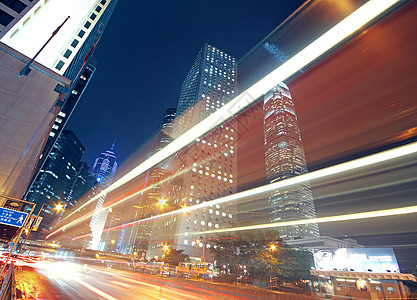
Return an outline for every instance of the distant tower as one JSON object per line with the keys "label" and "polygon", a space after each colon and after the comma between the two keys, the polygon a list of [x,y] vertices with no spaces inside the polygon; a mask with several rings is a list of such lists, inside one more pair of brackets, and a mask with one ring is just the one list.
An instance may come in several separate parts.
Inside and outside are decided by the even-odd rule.
{"label": "distant tower", "polygon": [[163,148],[171,142],[172,142],[173,138],[173,121],[175,118],[177,114],[176,113],[176,108],[171,108],[167,109],[162,120],[159,133],[157,150],[155,151],[158,151]]}
{"label": "distant tower", "polygon": [[[308,173],[305,156],[296,114],[295,115],[294,105],[288,88],[284,83],[280,83],[264,95],[264,116],[265,148],[266,168],[267,180],[271,183]],[[289,221],[316,218],[314,202],[310,185],[307,181],[301,184],[295,185],[272,191],[269,199],[269,203],[272,210],[271,222]],[[319,230],[317,224],[310,224],[308,225],[287,226],[279,229],[281,238],[285,240],[290,240],[302,238],[315,238],[319,236]]]}
{"label": "distant tower", "polygon": [[[114,142],[110,150],[108,150],[100,154],[100,156],[96,159],[92,170],[92,174],[94,174],[98,183],[98,193],[103,190],[110,186],[112,182],[118,165],[117,163],[117,159],[113,151],[114,147]],[[95,250],[99,250],[101,246],[100,243],[101,236],[107,219],[108,211],[106,210],[102,210],[104,202],[106,198],[106,195],[101,195],[97,201],[97,202],[92,218],[90,222],[90,226],[92,234],[92,239],[90,249]]]}

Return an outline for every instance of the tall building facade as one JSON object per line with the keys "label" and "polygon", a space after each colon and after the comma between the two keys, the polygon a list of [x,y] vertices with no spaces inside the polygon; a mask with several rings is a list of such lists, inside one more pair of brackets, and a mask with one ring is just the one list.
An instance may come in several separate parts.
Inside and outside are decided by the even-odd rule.
{"label": "tall building facade", "polygon": [[43,213],[44,219],[41,227],[48,230],[52,222],[56,220],[57,212],[54,207],[58,204],[63,205],[64,209],[69,205],[73,206],[71,197],[74,184],[78,177],[79,173],[80,160],[85,151],[84,146],[72,131],[64,130],[59,137],[43,167],[39,173],[27,196],[28,201],[36,203],[39,208],[44,204]]}
{"label": "tall building facade", "polygon": [[117,2],[117,0],[80,0],[76,1],[48,0],[49,1],[42,0],[35,3],[14,25],[1,39],[1,42],[15,49],[28,57],[33,57],[49,38],[54,30],[65,21],[68,16],[70,17],[50,42],[37,57],[36,61],[57,73],[63,75],[82,47],[89,37],[93,30],[97,29],[96,25],[101,23],[102,16],[106,14],[107,9],[112,10]]}
{"label": "tall building facade", "polygon": [[[92,169],[92,173],[95,177],[97,182],[97,193],[105,189],[111,185],[114,176],[118,166],[117,162],[117,158],[113,152],[114,144],[113,144],[112,148],[100,154],[100,155],[95,161]],[[108,210],[103,210],[103,205],[106,198],[106,195],[101,195],[98,199],[89,225],[92,233],[92,239],[89,248],[93,250],[98,250],[105,245],[100,244],[102,233],[107,220]]]}
{"label": "tall building facade", "polygon": [[23,1],[16,0],[14,1],[4,1],[0,2],[0,38],[4,36],[27,12],[41,0]]}
{"label": "tall building facade", "polygon": [[[167,163],[165,176],[171,178],[163,184],[161,194],[166,198],[167,204],[165,210],[173,210],[186,206],[191,206],[234,193],[236,189],[234,181],[235,177],[234,133],[233,122],[221,126],[206,136],[199,139],[194,143],[173,156]],[[237,72],[235,58],[213,46],[205,44],[198,54],[182,85],[177,108],[177,116],[173,124],[173,136],[177,137],[221,107],[234,97],[237,90]],[[209,252],[204,250],[211,247],[210,241],[212,237],[204,234],[196,234],[205,230],[223,228],[231,225],[233,215],[230,208],[217,205],[202,212],[180,215],[164,221],[156,235],[152,234],[151,248],[148,253],[149,257],[156,256],[160,257],[164,254],[163,245],[169,243],[171,248],[183,249],[185,253],[196,259],[204,259]]]}
{"label": "tall building facade", "polygon": [[[32,71],[28,77],[18,77],[19,73],[25,65],[28,59],[16,50],[0,42],[0,76],[1,80],[0,89],[0,98],[2,105],[0,112],[0,161],[0,191],[2,195],[17,198],[22,198],[26,191],[34,175],[34,171],[44,145],[50,131],[51,125],[59,110],[58,104],[62,103],[62,99],[55,89],[57,85],[70,86],[70,80],[48,69],[36,62],[32,63]],[[5,200],[1,198],[0,205]]]}
{"label": "tall building facade", "polygon": [[[264,95],[264,121],[265,143],[265,153],[266,173],[268,182],[272,183],[308,173],[303,146],[294,105],[289,89],[284,83],[280,83]],[[281,222],[308,219],[312,219],[316,217],[313,195],[311,189],[309,182],[305,182],[299,184],[286,187],[272,191],[268,201],[272,211],[271,222]],[[309,224],[307,225],[286,226],[279,229],[282,240],[289,240],[311,238],[317,238],[319,234],[318,224]]]}

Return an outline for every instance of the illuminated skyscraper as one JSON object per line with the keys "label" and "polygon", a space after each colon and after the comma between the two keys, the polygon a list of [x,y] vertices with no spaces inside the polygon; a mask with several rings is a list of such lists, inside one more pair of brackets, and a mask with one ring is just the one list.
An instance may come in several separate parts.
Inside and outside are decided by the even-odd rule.
{"label": "illuminated skyscraper", "polygon": [[[92,174],[95,176],[98,183],[97,187],[98,189],[98,193],[106,188],[111,185],[114,176],[118,166],[116,157],[113,151],[114,143],[112,148],[100,154],[100,156],[96,159],[92,169]],[[106,195],[101,195],[98,199],[92,218],[90,222],[90,226],[92,234],[92,238],[91,245],[88,247],[93,250],[98,250],[105,245],[100,245],[100,241],[101,237],[107,218],[108,210],[102,210],[104,202],[106,198]]]}
{"label": "illuminated skyscraper", "polygon": [[[234,152],[234,141],[235,133],[233,127],[233,122],[228,122],[181,151],[172,157],[166,165],[166,177],[172,177],[162,188],[162,194],[167,200],[165,211],[177,209],[184,205],[191,206],[218,198],[235,192],[236,158]],[[196,124],[220,108],[235,96],[237,89],[236,76],[237,72],[235,58],[211,45],[205,44],[198,54],[182,85],[177,108],[177,116],[173,124],[175,137],[179,136]],[[230,207],[226,208],[222,205],[217,205],[201,213],[174,216],[171,220],[166,221],[156,235],[151,235],[154,242],[148,256],[161,256],[163,252],[164,241],[168,241],[171,247],[184,250],[186,254],[197,259],[202,259],[210,252],[202,250],[211,247],[209,240],[214,237],[210,235],[196,233],[211,229],[217,229],[230,226],[233,216]]]}
{"label": "illuminated skyscraper", "polygon": [[[264,116],[265,148],[266,168],[267,180],[271,183],[308,173],[302,141],[293,102],[288,87],[283,83],[281,83],[264,95]],[[315,209],[311,188],[309,182],[303,183],[275,190],[270,195],[269,202],[272,212],[271,222],[280,222],[316,218]],[[288,226],[279,228],[281,239],[288,240],[306,238],[314,238],[319,236],[319,230],[317,224],[309,224],[305,225]]]}
{"label": "illuminated skyscraper", "polygon": [[72,206],[71,200],[76,200],[71,197],[74,187],[74,182],[76,181],[80,171],[80,160],[85,150],[84,146],[72,131],[64,130],[59,137],[45,163],[30,190],[26,200],[36,203],[39,208],[44,204],[43,211],[44,220],[41,225],[42,228],[50,229],[51,222],[55,221],[56,214],[55,205],[61,203],[66,209],[68,205]]}

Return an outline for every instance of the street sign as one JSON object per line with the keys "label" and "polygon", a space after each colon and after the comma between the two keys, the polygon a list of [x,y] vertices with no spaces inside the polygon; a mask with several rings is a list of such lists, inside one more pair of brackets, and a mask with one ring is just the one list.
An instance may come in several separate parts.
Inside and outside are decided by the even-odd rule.
{"label": "street sign", "polygon": [[17,227],[22,227],[25,221],[28,214],[24,212],[18,211],[13,210],[0,207],[0,224],[4,224]]}

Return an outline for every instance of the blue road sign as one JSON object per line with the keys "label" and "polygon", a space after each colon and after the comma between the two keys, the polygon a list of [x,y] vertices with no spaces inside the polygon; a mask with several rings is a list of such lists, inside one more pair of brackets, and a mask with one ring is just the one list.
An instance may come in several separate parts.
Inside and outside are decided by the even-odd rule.
{"label": "blue road sign", "polygon": [[4,224],[12,226],[21,227],[24,223],[28,214],[24,212],[3,208],[0,207],[0,224]]}

